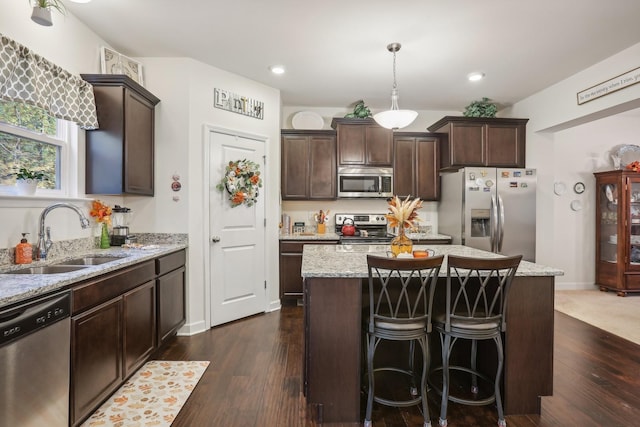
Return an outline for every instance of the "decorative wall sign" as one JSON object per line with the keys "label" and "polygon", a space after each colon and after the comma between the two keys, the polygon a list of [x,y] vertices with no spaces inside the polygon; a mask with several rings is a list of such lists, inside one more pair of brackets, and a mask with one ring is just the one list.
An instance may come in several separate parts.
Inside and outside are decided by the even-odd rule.
{"label": "decorative wall sign", "polygon": [[601,83],[577,93],[577,104],[580,105],[619,90],[633,85],[640,82],[640,67]]}
{"label": "decorative wall sign", "polygon": [[214,88],[214,107],[259,119],[263,119],[264,115],[264,103],[260,101],[255,100],[218,88]]}
{"label": "decorative wall sign", "polygon": [[104,74],[124,74],[131,78],[136,82],[143,86],[142,64],[115,51],[106,47],[101,47],[101,72]]}

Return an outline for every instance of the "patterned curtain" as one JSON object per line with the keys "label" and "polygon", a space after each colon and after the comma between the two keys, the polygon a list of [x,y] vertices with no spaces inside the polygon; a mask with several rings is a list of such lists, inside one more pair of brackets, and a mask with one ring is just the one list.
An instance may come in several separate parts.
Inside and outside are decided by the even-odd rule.
{"label": "patterned curtain", "polygon": [[0,34],[0,98],[10,101],[19,101],[42,108],[54,117],[75,122],[85,129],[94,129],[98,128],[93,86],[79,77],[72,74],[31,51],[26,47]]}

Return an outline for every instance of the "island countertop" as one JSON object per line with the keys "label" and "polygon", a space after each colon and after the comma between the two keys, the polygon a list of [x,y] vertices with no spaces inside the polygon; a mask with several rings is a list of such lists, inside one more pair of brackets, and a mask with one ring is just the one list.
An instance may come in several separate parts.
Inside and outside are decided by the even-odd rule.
{"label": "island countertop", "polygon": [[[303,278],[320,277],[359,278],[368,278],[368,272],[366,259],[367,255],[387,256],[390,249],[388,245],[315,245],[309,244],[304,246],[301,273]],[[501,255],[460,245],[414,245],[414,249],[432,249],[436,255],[444,254],[445,258],[440,272],[440,276],[446,276],[446,255],[452,255],[472,257],[492,258],[501,257]],[[541,276],[558,276],[563,275],[563,270],[525,261],[522,261],[515,275],[528,277]]]}

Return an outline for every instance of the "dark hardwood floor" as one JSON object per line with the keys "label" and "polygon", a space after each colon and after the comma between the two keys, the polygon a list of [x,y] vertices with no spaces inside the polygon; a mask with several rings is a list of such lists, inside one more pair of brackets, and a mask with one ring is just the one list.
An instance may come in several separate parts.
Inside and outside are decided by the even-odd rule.
{"label": "dark hardwood floor", "polygon": [[[211,364],[171,427],[201,426],[238,427],[258,426],[273,427],[317,426],[308,417],[302,392],[301,376],[303,347],[301,307],[285,306],[281,311],[255,316],[218,327],[192,337],[178,337],[155,356],[159,360],[210,360]],[[554,396],[542,398],[541,415],[506,416],[507,424],[512,427],[582,426],[628,427],[640,424],[640,346],[596,328],[556,311],[555,321]],[[496,426],[497,422],[495,407],[470,407],[449,403],[449,426]],[[418,406],[398,409],[375,405],[373,424],[377,427],[422,426],[422,417]],[[439,415],[437,396],[432,396],[429,408],[434,427]]]}

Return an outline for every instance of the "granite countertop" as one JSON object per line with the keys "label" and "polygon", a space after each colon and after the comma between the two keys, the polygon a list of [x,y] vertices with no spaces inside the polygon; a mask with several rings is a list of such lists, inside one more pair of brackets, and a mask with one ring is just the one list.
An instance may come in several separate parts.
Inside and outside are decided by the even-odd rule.
{"label": "granite countertop", "polygon": [[[354,278],[368,278],[368,273],[366,257],[369,254],[381,256],[386,256],[390,245],[317,245],[309,244],[304,246],[301,273],[303,277],[331,277]],[[502,256],[497,254],[460,245],[414,245],[414,249],[433,249],[436,255],[455,255],[473,257],[495,258]],[[562,270],[521,260],[516,276],[559,276],[564,274]],[[440,276],[446,276],[446,256],[440,271]]]}
{"label": "granite countertop", "polygon": [[[113,247],[109,249],[98,249],[74,253],[70,256],[49,261],[35,261],[31,264],[21,265],[9,265],[0,267],[0,308],[18,302],[66,288],[72,284],[97,276],[186,248],[187,244],[158,244],[156,245],[146,245],[139,249],[127,249],[119,247]],[[98,265],[90,265],[78,270],[66,273],[46,274],[7,274],[7,272],[32,267],[37,267],[55,264],[61,264],[68,260],[87,256],[103,256],[118,257],[113,261]]]}
{"label": "granite countertop", "polygon": [[[279,237],[280,240],[339,240],[341,236],[334,232],[328,232],[323,234],[308,233],[290,234],[289,235],[281,234]],[[407,233],[407,236],[412,239],[419,240],[440,240],[447,241],[451,239],[451,236],[439,234],[425,233]]]}

